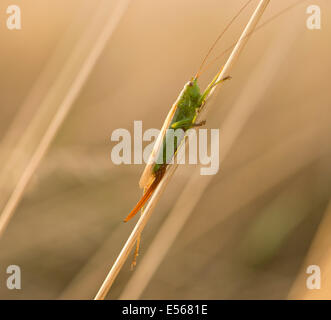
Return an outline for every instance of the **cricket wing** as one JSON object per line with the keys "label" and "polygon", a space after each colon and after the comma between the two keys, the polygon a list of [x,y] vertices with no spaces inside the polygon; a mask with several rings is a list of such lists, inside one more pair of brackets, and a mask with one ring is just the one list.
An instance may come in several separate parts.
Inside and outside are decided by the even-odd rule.
{"label": "cricket wing", "polygon": [[147,187],[152,183],[154,179],[153,168],[155,164],[155,160],[157,157],[165,135],[166,131],[170,124],[177,108],[177,104],[173,104],[173,105],[169,112],[158,136],[155,143],[144,170],[139,182],[139,185],[142,189]]}
{"label": "cricket wing", "polygon": [[153,181],[154,181],[155,177],[153,173],[153,168],[155,164],[155,160],[157,157],[165,135],[166,131],[170,125],[171,122],[177,109],[179,102],[186,88],[189,83],[189,81],[184,87],[182,91],[175,102],[172,106],[164,122],[160,132],[157,138],[145,168],[140,179],[139,184],[140,188],[144,189],[149,187]]}
{"label": "cricket wing", "polygon": [[158,183],[155,179],[154,181],[148,189],[143,195],[142,197],[133,209],[129,214],[124,220],[124,222],[126,222],[130,220],[132,218],[139,212],[151,196],[158,184]]}

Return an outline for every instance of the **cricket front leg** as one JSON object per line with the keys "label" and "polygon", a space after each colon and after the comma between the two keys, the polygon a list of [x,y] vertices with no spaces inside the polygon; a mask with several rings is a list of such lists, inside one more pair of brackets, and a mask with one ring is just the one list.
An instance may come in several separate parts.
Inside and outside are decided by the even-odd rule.
{"label": "cricket front leg", "polygon": [[220,83],[224,82],[228,80],[230,80],[233,78],[230,76],[226,76],[226,77],[220,80],[215,82],[211,87],[212,88],[218,85],[218,84],[222,84]]}
{"label": "cricket front leg", "polygon": [[195,123],[191,126],[193,127],[197,127],[204,126],[206,124],[206,120],[204,120],[197,123]]}
{"label": "cricket front leg", "polygon": [[215,77],[212,82],[211,82],[203,93],[200,98],[200,102],[199,102],[202,107],[205,104],[206,100],[208,97],[213,88],[218,85],[228,80],[232,79],[232,77],[230,76],[226,76],[226,77],[222,79],[217,81],[217,79],[219,75],[222,70],[215,76]]}
{"label": "cricket front leg", "polygon": [[188,119],[181,120],[172,124],[171,127],[173,129],[187,129],[191,127],[197,127],[202,126],[206,124],[206,121],[204,120],[200,122],[196,123],[191,123],[195,120],[191,118],[186,118]]}
{"label": "cricket front leg", "polygon": [[171,124],[171,129],[182,129],[189,128],[192,124],[192,118],[185,118],[187,119],[180,120]]}

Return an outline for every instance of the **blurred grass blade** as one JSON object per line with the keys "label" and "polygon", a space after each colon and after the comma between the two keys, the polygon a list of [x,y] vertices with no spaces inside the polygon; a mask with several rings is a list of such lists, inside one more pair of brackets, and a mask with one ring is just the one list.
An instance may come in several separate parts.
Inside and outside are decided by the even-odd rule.
{"label": "blurred grass blade", "polygon": [[[17,157],[20,157],[21,147],[28,141],[30,137],[41,131],[41,138],[26,165],[23,172],[20,176],[0,216],[0,237],[6,228],[18,205],[31,178],[48,149],[86,81],[90,73],[93,69],[109,38],[115,29],[129,5],[130,0],[116,1],[115,9],[113,2],[106,1],[102,1],[95,12],[90,26],[80,40],[68,59],[67,62],[56,81],[43,102],[42,112],[37,115],[16,147],[12,157],[9,160],[9,165],[13,163]],[[44,112],[54,108],[54,102],[56,110],[44,132],[42,131],[45,126],[44,119]]]}
{"label": "blurred grass blade", "polygon": [[[318,300],[331,300],[331,285],[330,281],[331,271],[331,257],[330,255],[331,251],[330,247],[331,239],[331,235],[330,231],[331,225],[331,199],[325,211],[324,217],[320,224],[303,264],[291,289],[288,297],[289,299]],[[307,268],[312,265],[320,267],[321,277],[321,285],[320,289],[316,289],[314,290],[307,288],[307,278],[313,274],[307,273]]]}

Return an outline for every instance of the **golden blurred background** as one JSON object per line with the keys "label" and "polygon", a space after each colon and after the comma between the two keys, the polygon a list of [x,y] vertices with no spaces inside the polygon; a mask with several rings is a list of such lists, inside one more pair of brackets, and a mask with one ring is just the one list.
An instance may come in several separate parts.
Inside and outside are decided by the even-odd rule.
{"label": "golden blurred background", "polygon": [[[110,139],[112,132],[119,127],[133,131],[133,120],[143,120],[143,129],[160,128],[169,109],[184,85],[194,75],[211,44],[245,1],[207,0],[156,1],[150,0],[56,0],[15,1],[21,9],[22,30],[6,29],[6,8],[13,2],[0,0],[1,77],[0,176],[0,209],[4,210],[12,194],[29,174],[26,169],[44,136],[61,109],[63,118],[41,163],[36,165],[14,213],[0,240],[0,299],[92,299],[133,228],[134,222],[123,224],[123,220],[142,194],[138,184],[144,165],[113,165],[110,156],[114,143]],[[331,112],[330,108],[331,4],[325,0],[310,0],[302,3],[253,34],[233,70],[232,78],[220,91],[207,118],[207,128],[220,128],[220,171],[213,177],[198,175],[199,166],[182,166],[178,169],[143,233],[141,252],[136,271],[130,271],[130,260],[124,265],[107,298],[178,299],[329,299],[331,295],[330,269],[331,187]],[[258,2],[254,0],[222,39],[213,53],[213,58],[236,41]],[[6,286],[6,267],[13,264],[21,266],[22,290],[9,290]],[[322,13],[322,30],[308,30],[306,7],[311,4],[319,5]],[[307,265],[320,265],[322,277],[321,290],[307,290]],[[262,22],[296,1],[273,0],[262,17]],[[225,61],[225,56],[216,62],[201,76],[200,84],[206,86]],[[173,240],[166,232],[177,229]],[[182,208],[183,203],[194,203],[189,209]],[[186,219],[180,216],[186,209]]]}

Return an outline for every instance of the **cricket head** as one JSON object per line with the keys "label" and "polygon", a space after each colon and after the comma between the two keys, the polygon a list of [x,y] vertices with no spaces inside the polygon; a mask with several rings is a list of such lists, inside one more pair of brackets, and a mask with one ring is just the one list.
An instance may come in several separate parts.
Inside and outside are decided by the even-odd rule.
{"label": "cricket head", "polygon": [[188,84],[186,90],[187,90],[187,94],[190,96],[193,101],[198,101],[201,95],[200,90],[200,89],[197,82],[197,78],[193,78]]}

